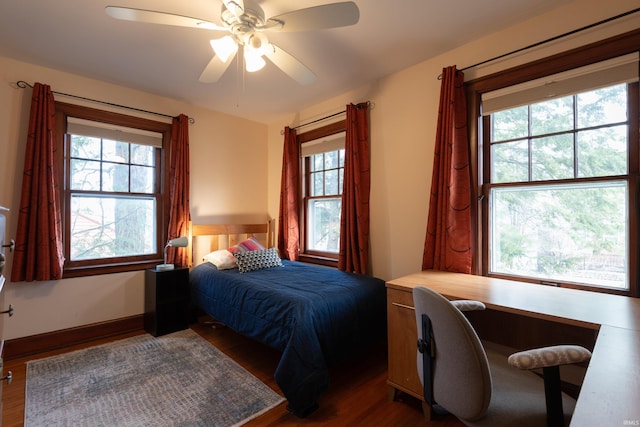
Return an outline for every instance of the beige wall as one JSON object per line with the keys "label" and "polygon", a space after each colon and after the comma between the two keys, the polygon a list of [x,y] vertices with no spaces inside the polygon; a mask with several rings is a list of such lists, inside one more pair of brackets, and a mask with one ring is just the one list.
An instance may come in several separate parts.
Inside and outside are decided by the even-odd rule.
{"label": "beige wall", "polygon": [[[426,61],[376,82],[284,117],[267,126],[134,90],[0,57],[0,205],[14,208],[18,205],[29,105],[29,91],[15,88],[16,80],[47,83],[55,90],[172,115],[183,113],[195,118],[196,123],[190,127],[191,155],[191,208],[194,222],[262,221],[278,214],[282,149],[281,129],[286,125],[296,125],[343,110],[347,103],[369,100],[374,104],[371,114],[372,170],[371,208],[372,266],[374,274],[386,280],[420,270],[426,221],[440,83],[437,78],[443,67],[455,64],[461,68],[637,7],[637,0],[618,0],[611,2],[596,0],[578,0],[553,12],[510,29],[475,41],[431,60]],[[16,338],[139,314],[143,312],[143,272],[135,272],[48,282],[6,283],[6,301],[14,304],[17,313],[5,322],[5,339]],[[571,38],[464,73],[468,79],[640,27],[640,17],[632,17]],[[16,231],[15,211],[9,215],[9,231]]]}
{"label": "beige wall", "polygon": [[[420,271],[426,226],[433,157],[433,142],[435,135],[440,83],[437,77],[445,66],[456,65],[459,69],[622,13],[638,6],[637,0],[606,2],[599,0],[579,0],[517,26],[475,41],[452,51],[389,76],[376,83],[298,112],[271,124],[269,128],[269,215],[277,215],[280,183],[282,140],[280,130],[286,125],[295,126],[343,110],[346,103],[368,100],[374,104],[371,113],[371,146],[372,166],[371,201],[371,245],[373,274],[386,280]],[[628,18],[546,45],[482,67],[466,71],[465,80],[471,79],[640,27],[640,13]]]}
{"label": "beige wall", "polygon": [[[0,151],[0,205],[14,209],[9,214],[8,235],[14,235],[17,226],[15,213],[19,200],[31,91],[15,88],[15,82],[19,80],[49,84],[54,91],[62,92],[171,115],[183,113],[196,120],[190,127],[191,183],[191,200],[192,218],[194,222],[223,221],[262,221],[266,219],[265,207],[267,203],[265,177],[267,173],[266,125],[215,112],[154,95],[0,57]],[[6,283],[6,304],[13,303],[16,315],[4,321],[4,338],[10,339],[141,314],[144,310],[144,272],[133,272],[46,282],[18,283]],[[79,103],[71,98],[55,97],[59,101]],[[10,276],[11,253],[9,259],[6,275]],[[97,104],[85,104],[95,108],[108,108]],[[168,120],[152,116],[144,116],[155,120]],[[111,110],[134,114],[126,111],[110,108]]]}

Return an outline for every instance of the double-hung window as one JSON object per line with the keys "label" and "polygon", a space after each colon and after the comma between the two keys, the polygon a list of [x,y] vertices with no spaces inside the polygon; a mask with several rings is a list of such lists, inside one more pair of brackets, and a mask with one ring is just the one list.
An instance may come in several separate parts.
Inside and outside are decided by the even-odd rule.
{"label": "double-hung window", "polygon": [[632,113],[637,114],[638,88],[638,57],[636,53],[482,95],[485,185],[483,194],[487,197],[485,224],[485,249],[488,274],[537,281],[544,284],[581,287],[625,293],[630,291],[631,270],[636,268],[633,256],[637,231],[634,218],[637,214],[634,177],[638,176],[638,121],[632,118]]}
{"label": "double-hung window", "polygon": [[75,107],[64,115],[62,122],[64,129],[64,221],[65,275],[69,276],[138,269],[143,268],[159,259],[165,229],[162,173],[163,159],[163,141],[170,131],[170,125],[126,116]]}
{"label": "double-hung window", "polygon": [[329,126],[330,133],[324,136],[305,141],[301,146],[301,151],[303,170],[303,180],[302,184],[303,194],[302,205],[304,221],[301,228],[302,256],[306,261],[317,262],[324,260],[337,260],[340,242],[340,222],[344,174],[345,152],[344,146],[345,136],[344,130],[335,134],[335,127]]}

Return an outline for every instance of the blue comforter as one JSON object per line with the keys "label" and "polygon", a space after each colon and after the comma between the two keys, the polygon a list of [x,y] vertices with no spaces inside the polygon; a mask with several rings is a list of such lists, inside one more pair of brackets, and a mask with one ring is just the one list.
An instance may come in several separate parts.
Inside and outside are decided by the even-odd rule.
{"label": "blue comforter", "polygon": [[288,408],[297,415],[303,416],[315,407],[320,394],[328,388],[328,367],[356,353],[372,340],[385,338],[386,318],[385,286],[383,280],[303,263],[283,260],[283,266],[240,274],[237,269],[219,271],[211,263],[204,263],[194,268],[190,275],[191,297],[193,303],[211,316],[238,332],[281,351],[282,356],[274,375],[276,382],[288,400]]}

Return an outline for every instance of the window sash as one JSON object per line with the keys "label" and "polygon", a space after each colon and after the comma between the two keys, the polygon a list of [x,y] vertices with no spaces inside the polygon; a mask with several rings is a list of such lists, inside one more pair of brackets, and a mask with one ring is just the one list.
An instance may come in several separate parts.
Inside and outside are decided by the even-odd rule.
{"label": "window sash", "polygon": [[[155,254],[157,250],[156,233],[156,223],[158,203],[156,197],[148,196],[101,194],[91,194],[71,192],[70,209],[70,216],[72,227],[69,233],[70,243],[70,252],[68,256],[70,262],[79,261],[101,260],[142,256]],[[110,244],[92,245],[91,240]]]}
{"label": "window sash", "polygon": [[[492,186],[489,191],[489,274],[526,277],[552,284],[561,283],[570,283],[629,292],[629,186],[626,179],[536,184],[502,185]],[[599,225],[581,220],[584,211],[601,212]]]}

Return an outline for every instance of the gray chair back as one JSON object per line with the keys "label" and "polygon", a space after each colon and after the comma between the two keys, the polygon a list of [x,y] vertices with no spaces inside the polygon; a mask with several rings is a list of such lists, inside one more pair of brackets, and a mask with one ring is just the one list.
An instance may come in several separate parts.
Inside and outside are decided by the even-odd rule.
{"label": "gray chair back", "polygon": [[[433,366],[433,396],[436,403],[458,418],[473,421],[483,417],[489,406],[491,399],[492,383],[487,356],[480,340],[466,317],[443,296],[425,287],[415,287],[413,292],[416,320],[417,325],[421,325],[421,317],[423,313],[428,315],[431,320],[435,354]],[[422,354],[418,352],[418,367],[420,380],[423,381],[422,362]],[[422,338],[422,328],[418,326],[418,336]]]}

